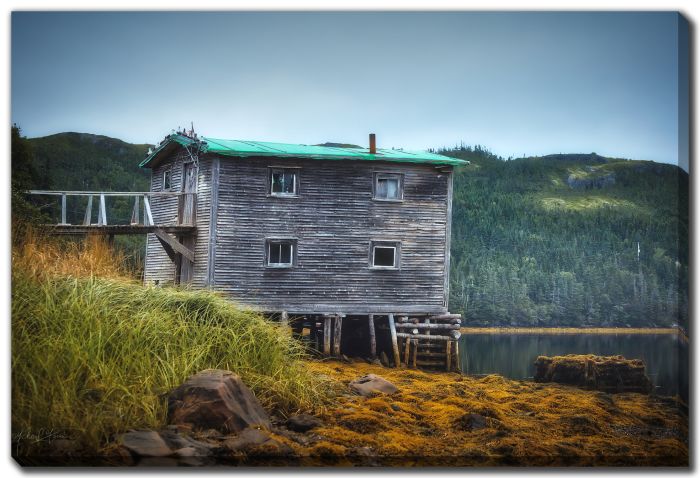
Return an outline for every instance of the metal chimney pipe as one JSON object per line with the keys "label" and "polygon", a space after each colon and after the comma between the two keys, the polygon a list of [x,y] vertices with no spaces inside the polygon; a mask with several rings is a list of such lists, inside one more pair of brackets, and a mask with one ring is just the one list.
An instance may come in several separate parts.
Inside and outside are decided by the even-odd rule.
{"label": "metal chimney pipe", "polygon": [[370,133],[369,136],[369,153],[372,154],[376,154],[376,136],[374,133]]}

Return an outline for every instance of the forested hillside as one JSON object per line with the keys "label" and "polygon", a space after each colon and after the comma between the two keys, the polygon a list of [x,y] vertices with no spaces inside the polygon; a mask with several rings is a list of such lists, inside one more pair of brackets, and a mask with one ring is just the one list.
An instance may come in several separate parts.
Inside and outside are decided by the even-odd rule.
{"label": "forested hillside", "polygon": [[[463,314],[467,325],[576,326],[664,326],[677,323],[686,327],[688,318],[688,175],[677,167],[658,163],[612,159],[591,154],[564,155],[504,160],[479,147],[460,147],[437,152],[471,161],[469,165],[456,170],[454,187],[450,311]],[[75,133],[62,134],[28,140],[35,157],[34,188],[58,189],[148,191],[150,171],[137,168],[149,145],[134,145],[103,136]],[[108,217],[119,223],[129,220],[131,203],[119,199],[108,206]],[[142,254],[142,238],[121,238],[118,243],[134,255]],[[76,199],[69,202],[69,221],[81,222],[85,206]],[[56,214],[48,198],[41,203],[42,210]]]}
{"label": "forested hillside", "polygon": [[597,326],[655,326],[676,324],[687,325],[688,311],[688,174],[675,166],[650,162],[609,159],[594,155],[556,155],[503,161],[481,148],[460,147],[440,153],[469,160],[471,164],[456,171],[454,186],[450,311],[463,313],[468,325]]}

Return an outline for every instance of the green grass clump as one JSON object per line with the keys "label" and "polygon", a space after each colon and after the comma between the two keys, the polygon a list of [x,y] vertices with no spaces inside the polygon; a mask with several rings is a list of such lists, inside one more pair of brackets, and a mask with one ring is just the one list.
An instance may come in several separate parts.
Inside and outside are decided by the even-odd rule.
{"label": "green grass clump", "polygon": [[303,347],[281,328],[254,312],[242,309],[212,292],[150,287],[125,279],[33,273],[22,267],[14,267],[12,277],[12,434],[34,436],[49,432],[53,435],[65,435],[79,441],[85,450],[97,450],[116,434],[130,428],[163,426],[166,418],[166,394],[192,374],[208,368],[227,369],[238,373],[267,409],[284,413],[311,408],[323,403],[329,388],[303,366]]}

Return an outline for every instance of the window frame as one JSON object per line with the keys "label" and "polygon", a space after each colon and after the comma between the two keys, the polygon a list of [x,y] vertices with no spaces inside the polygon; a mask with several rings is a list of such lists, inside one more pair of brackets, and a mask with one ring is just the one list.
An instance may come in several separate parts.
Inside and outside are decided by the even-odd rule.
{"label": "window frame", "polygon": [[[297,266],[298,239],[291,237],[266,237],[264,243],[264,267],[270,269],[291,269]],[[290,263],[270,263],[270,259],[271,253],[270,249],[272,245],[279,245],[281,244],[288,244],[291,246]]]}
{"label": "window frame", "polygon": [[[172,168],[168,168],[164,170],[163,169],[162,183],[162,191],[172,191],[173,186],[172,181]],[[166,186],[166,182],[168,183],[167,188]]]}
{"label": "window frame", "polygon": [[[372,199],[376,201],[387,202],[404,202],[404,173],[401,173],[393,171],[373,171],[372,194]],[[378,197],[378,181],[383,177],[387,177],[396,178],[398,181],[398,186],[399,198],[386,198]]]}
{"label": "window frame", "polygon": [[[401,270],[401,241],[391,240],[371,240],[369,250],[369,268],[372,270]],[[375,250],[377,247],[384,248],[394,248],[394,266],[383,266],[374,264],[375,254]]]}
{"label": "window frame", "polygon": [[[300,187],[300,173],[301,167],[295,166],[276,166],[270,165],[269,167],[267,187],[268,197],[285,198],[295,198],[299,197]],[[274,192],[273,189],[273,182],[274,172],[282,171],[286,173],[290,172],[294,173],[294,193]]]}

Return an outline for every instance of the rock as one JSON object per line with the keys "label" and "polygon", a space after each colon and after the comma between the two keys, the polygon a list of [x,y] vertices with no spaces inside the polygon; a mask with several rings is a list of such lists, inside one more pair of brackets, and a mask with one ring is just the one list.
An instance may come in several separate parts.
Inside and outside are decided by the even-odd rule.
{"label": "rock", "polygon": [[569,355],[552,357],[540,356],[536,359],[534,381],[539,382],[554,382],[612,393],[623,392],[649,393],[652,388],[651,380],[646,376],[644,362],[640,360],[628,360],[621,356]]}
{"label": "rock", "polygon": [[242,454],[254,456],[288,456],[294,453],[290,446],[270,436],[269,432],[262,430],[248,428],[242,432],[236,437],[225,441],[224,446],[229,450],[235,454]]}
{"label": "rock", "polygon": [[390,365],[389,359],[384,351],[383,350],[380,354],[379,358],[381,365],[385,367],[389,367]]}
{"label": "rock", "polygon": [[374,365],[383,366],[382,362],[377,358],[376,358],[369,360],[369,363]]}
{"label": "rock", "polygon": [[391,404],[390,407],[395,411],[400,411],[402,410],[400,406],[396,404]]}
{"label": "rock", "polygon": [[172,455],[173,452],[160,435],[156,431],[148,430],[146,431],[132,431],[126,433],[121,436],[121,442],[124,447],[134,454],[143,457],[164,457]]}
{"label": "rock", "polygon": [[256,429],[250,428],[242,431],[239,435],[224,442],[225,447],[234,452],[242,451],[251,446],[259,445],[270,439],[269,433]]}
{"label": "rock", "polygon": [[226,433],[237,433],[249,427],[270,427],[270,419],[255,396],[235,373],[222,370],[206,370],[191,377],[171,393],[168,399],[168,421],[172,424],[190,424],[194,430],[202,430],[213,429]]}
{"label": "rock", "polygon": [[478,414],[472,413],[467,413],[458,419],[456,423],[456,427],[464,431],[471,431],[483,429],[487,427],[488,425],[486,417]]}
{"label": "rock", "polygon": [[308,431],[314,428],[322,425],[322,421],[318,418],[314,416],[306,414],[291,415],[287,421],[287,428],[291,429],[291,430],[303,433]]}
{"label": "rock", "polygon": [[350,364],[354,362],[344,354],[341,354],[340,358],[342,363]]}
{"label": "rock", "polygon": [[369,374],[349,383],[350,389],[356,393],[363,396],[369,396],[376,393],[392,394],[398,392],[398,388],[393,384],[380,376],[373,374]]}
{"label": "rock", "polygon": [[181,435],[171,430],[165,430],[160,432],[160,436],[164,440],[168,447],[174,450],[187,449],[193,449],[196,455],[202,457],[211,455],[213,446],[203,442],[199,441],[187,436]]}

